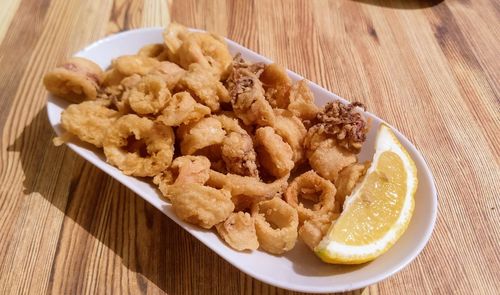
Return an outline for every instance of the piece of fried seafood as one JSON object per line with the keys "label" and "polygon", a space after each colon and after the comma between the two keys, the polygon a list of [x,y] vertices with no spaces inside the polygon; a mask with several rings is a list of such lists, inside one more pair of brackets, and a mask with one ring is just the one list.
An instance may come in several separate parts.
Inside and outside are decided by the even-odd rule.
{"label": "piece of fried seafood", "polygon": [[289,103],[286,108],[290,111],[296,116],[302,120],[313,120],[319,112],[321,110],[314,104],[314,96],[308,85],[306,79],[300,81],[295,84],[290,88],[289,97]]}
{"label": "piece of fried seafood", "polygon": [[[106,100],[93,100],[91,101],[87,101],[77,104],[71,104],[61,113],[61,126],[68,132],[76,136],[82,141],[90,143],[97,147],[102,147],[103,141],[105,139],[107,130],[110,128],[114,121],[118,120],[119,114],[117,111],[108,108],[110,103]],[[56,142],[65,142],[65,137],[60,137]]]}
{"label": "piece of fried seafood", "polygon": [[362,179],[366,172],[370,166],[371,162],[367,161],[364,163],[358,163],[352,164],[348,166],[341,170],[335,183],[337,190],[336,197],[335,195],[336,201],[335,212],[342,212],[344,202],[346,197],[351,194],[354,188]]}
{"label": "piece of fried seafood", "polygon": [[124,174],[129,175],[143,177],[156,175],[168,168],[172,161],[174,150],[174,136],[172,128],[146,118],[142,118],[133,114],[128,114],[117,119],[107,131],[103,143],[104,153],[109,163],[119,168]]}
{"label": "piece of fried seafood", "polygon": [[223,80],[227,77],[232,58],[225,41],[223,38],[215,34],[204,32],[190,32],[184,39],[181,44],[176,53],[178,60],[178,64],[187,70],[194,63],[201,65],[207,71],[213,72],[217,76],[218,80]]}
{"label": "piece of fried seafood", "polygon": [[123,96],[123,100],[127,101],[132,111],[140,115],[153,115],[162,111],[171,97],[171,95],[164,80],[158,76],[150,75],[144,75],[137,84],[124,92]]}
{"label": "piece of fried seafood", "polygon": [[187,184],[180,184],[169,186],[169,195],[173,210],[179,218],[187,222],[198,225],[206,229],[210,229],[215,225],[227,219],[234,210],[234,205],[231,200],[231,195],[226,189],[217,189],[197,183],[191,183]]}
{"label": "piece of fried seafood", "polygon": [[137,55],[149,57],[154,58],[160,61],[165,61],[168,57],[167,50],[165,44],[161,43],[155,43],[151,44],[148,44],[140,48],[138,52],[137,51]]}
{"label": "piece of fried seafood", "polygon": [[201,184],[205,184],[209,177],[210,163],[209,159],[203,156],[180,156],[175,158],[169,168],[153,178],[153,183],[157,185],[162,194],[166,199],[170,199],[171,194],[169,188],[173,185],[196,183]]}
{"label": "piece of fried seafood", "polygon": [[218,77],[211,72],[207,72],[205,68],[198,64],[195,63],[190,65],[187,71],[180,79],[176,89],[180,91],[189,91],[197,101],[209,107],[214,112],[220,110],[220,102],[230,102],[230,97],[228,91],[218,79]]}
{"label": "piece of fried seafood", "polygon": [[224,139],[221,146],[221,158],[224,162],[226,171],[230,173],[246,176],[258,177],[259,176],[257,164],[257,157],[251,136],[247,132],[246,130],[241,127],[237,118],[232,118],[226,115],[222,114],[220,115],[212,116],[220,122],[221,122],[223,128],[227,134]]}
{"label": "piece of fried seafood", "polygon": [[293,152],[290,146],[284,141],[282,137],[277,134],[273,128],[269,127],[261,127],[256,130],[255,139],[256,149],[260,165],[264,168],[267,173],[274,177],[279,178],[289,174],[294,167]]}
{"label": "piece of fried seafood", "polygon": [[101,81],[102,70],[97,64],[90,60],[79,57],[72,57],[54,69],[45,74],[43,80],[44,85],[49,92],[54,95],[73,103],[78,103],[87,100],[92,100],[96,99],[100,88],[102,80]]}
{"label": "piece of fried seafood", "polygon": [[285,201],[297,210],[300,223],[301,224],[317,215],[327,214],[333,210],[335,205],[335,201],[336,189],[333,183],[323,178],[312,170],[304,173],[294,179],[287,188],[285,192]]}
{"label": "piece of fried seafood", "polygon": [[265,96],[267,100],[273,108],[277,108],[286,109],[289,103],[289,92],[292,85],[292,81],[287,74],[285,69],[281,66],[276,64],[270,64],[265,66],[264,70],[259,78],[262,83],[263,87],[265,91]]}
{"label": "piece of fried seafood", "polygon": [[179,61],[177,53],[183,42],[189,34],[189,32],[186,27],[175,22],[171,22],[166,28],[163,33],[163,36],[165,48],[165,53],[168,60],[179,64]]}
{"label": "piece of fried seafood", "polygon": [[280,198],[276,197],[269,200],[265,200],[254,204],[252,208],[252,215],[255,220],[255,227],[258,240],[261,248],[270,253],[279,255],[291,250],[295,245],[298,235],[297,230],[299,222],[296,210]]}
{"label": "piece of fried seafood", "polygon": [[229,246],[238,251],[255,250],[259,247],[259,243],[256,234],[254,218],[248,213],[242,212],[237,212],[231,213],[229,217],[223,222],[216,225],[217,231],[221,237]]}
{"label": "piece of fried seafood", "polygon": [[176,64],[168,61],[162,61],[155,67],[151,69],[148,73],[150,75],[158,76],[162,78],[165,82],[167,84],[167,88],[172,92],[177,84],[187,71],[180,67]]}
{"label": "piece of fried seafood", "polygon": [[264,90],[259,77],[262,72],[264,65],[260,63],[251,64],[245,61],[239,53],[233,59],[231,71],[226,83],[231,99],[231,103],[234,112],[237,117],[242,120],[245,125],[272,126],[275,120],[275,116],[271,106],[264,96]]}
{"label": "piece of fried seafood", "polygon": [[330,213],[324,214],[316,215],[309,219],[305,221],[303,225],[299,229],[298,234],[301,240],[313,251],[323,238],[326,234],[334,221],[339,217],[339,213],[328,212]]}
{"label": "piece of fried seafood", "polygon": [[226,133],[223,129],[219,120],[211,117],[205,117],[198,121],[185,125],[181,125],[177,130],[177,135],[180,140],[180,149],[182,155],[191,155],[200,150],[213,145],[218,145],[222,143],[225,137]]}
{"label": "piece of fried seafood", "polygon": [[303,144],[307,131],[304,125],[300,119],[296,117],[293,113],[287,110],[279,109],[274,109],[275,114],[276,114],[274,123],[272,126],[277,134],[282,137],[285,142],[290,146],[293,152],[293,161],[297,164],[301,163],[305,160],[305,156]]}
{"label": "piece of fried seafood", "polygon": [[335,182],[339,172],[346,167],[357,162],[357,156],[366,138],[366,134],[368,130],[368,123],[363,113],[364,109],[360,103],[356,103],[345,105],[338,101],[327,104],[322,111],[318,113],[307,133],[304,142],[307,157],[312,168],[321,176],[333,182]]}
{"label": "piece of fried seafood", "polygon": [[165,107],[157,118],[157,120],[163,123],[168,126],[178,126],[182,124],[189,124],[198,121],[204,117],[210,114],[210,109],[206,106],[197,102],[188,92],[178,92],[172,96],[170,100],[168,100]]}

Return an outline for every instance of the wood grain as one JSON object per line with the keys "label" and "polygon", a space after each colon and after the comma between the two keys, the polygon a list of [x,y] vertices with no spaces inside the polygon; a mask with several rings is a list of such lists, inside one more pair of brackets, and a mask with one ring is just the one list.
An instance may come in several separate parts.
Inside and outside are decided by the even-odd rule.
{"label": "wood grain", "polygon": [[500,291],[500,61],[500,6],[495,0],[427,1],[385,1],[371,0],[349,1],[260,1],[126,0],[83,1],[71,0],[18,0],[0,2],[0,131],[1,139],[0,190],[0,294],[84,293],[103,294],[295,294],[254,280],[225,262],[159,212],[121,185],[64,147],[55,148],[50,141],[54,134],[47,120],[45,105],[46,93],[41,84],[43,73],[80,48],[110,33],[145,26],[164,26],[171,20],[224,35],[268,57],[345,98],[364,102],[368,108],[406,134],[422,152],[434,174],[439,194],[439,215],[434,233],[428,245],[414,262],[390,279],[351,294],[494,294]]}

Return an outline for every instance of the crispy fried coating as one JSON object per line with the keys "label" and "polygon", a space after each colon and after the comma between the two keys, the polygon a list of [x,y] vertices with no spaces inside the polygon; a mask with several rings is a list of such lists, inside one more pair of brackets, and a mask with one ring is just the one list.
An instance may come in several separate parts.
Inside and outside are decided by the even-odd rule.
{"label": "crispy fried coating", "polygon": [[278,197],[272,198],[274,199],[262,201],[254,205],[252,209],[252,215],[255,219],[255,226],[258,239],[261,248],[266,251],[273,254],[282,254],[292,249],[295,245],[297,239],[298,217],[296,210],[284,201]]}
{"label": "crispy fried coating", "polygon": [[364,163],[358,163],[352,164],[348,166],[341,170],[335,182],[335,186],[337,187],[335,212],[341,212],[346,196],[350,195],[357,183],[361,181],[362,177],[366,174],[366,172],[370,166],[371,162],[367,161]]}
{"label": "crispy fried coating", "polygon": [[161,43],[155,43],[153,44],[149,44],[144,46],[138,51],[137,55],[142,56],[144,56],[158,59],[159,56],[163,53],[165,49],[165,45]]}
{"label": "crispy fried coating", "polygon": [[165,49],[165,53],[168,60],[172,62],[179,63],[179,59],[177,53],[183,42],[189,34],[189,32],[186,27],[174,22],[173,22],[164,30],[163,34]]}
{"label": "crispy fried coating", "polygon": [[87,100],[92,100],[96,99],[102,80],[101,81],[102,70],[99,66],[90,60],[79,57],[72,57],[54,69],[44,75],[43,82],[47,90],[54,95],[65,99],[73,103],[78,103]]}
{"label": "crispy fried coating", "polygon": [[107,131],[111,126],[119,117],[119,113],[106,107],[108,103],[107,101],[97,100],[93,101],[86,101],[79,104],[73,104],[61,113],[61,124],[64,129],[72,134],[76,135],[81,140],[92,144],[97,147],[101,147]]}
{"label": "crispy fried coating", "polygon": [[172,161],[174,150],[174,135],[171,127],[166,126],[161,123],[156,123],[146,118],[137,117],[139,116],[130,114],[121,117],[115,121],[106,133],[106,137],[103,142],[104,152],[108,162],[122,170],[124,174],[142,177],[149,176],[154,176],[168,168]]}
{"label": "crispy fried coating", "polygon": [[310,219],[305,221],[304,223],[299,229],[298,233],[300,238],[313,252],[315,248],[323,238],[328,231],[332,224],[339,216],[339,214],[330,212],[326,214],[316,215]]}
{"label": "crispy fried coating", "polygon": [[245,176],[258,177],[258,172],[256,158],[257,158],[255,150],[254,150],[252,138],[246,133],[234,132],[230,132],[224,139],[222,143],[221,152],[222,158],[225,163],[227,172]]}
{"label": "crispy fried coating", "polygon": [[244,124],[249,125],[255,124],[259,126],[272,126],[275,120],[275,116],[271,106],[265,98],[262,83],[259,79],[263,64],[251,64],[244,61],[240,55],[236,55],[233,61],[231,72],[226,82],[231,98],[231,102],[235,115],[242,120]]}
{"label": "crispy fried coating", "polygon": [[220,106],[220,102],[229,102],[230,99],[228,91],[215,75],[210,72],[207,72],[205,68],[198,64],[195,63],[190,65],[188,70],[181,78],[177,86],[181,90],[185,90],[190,92],[197,101],[209,107],[213,111],[219,110]]}
{"label": "crispy fried coating", "polygon": [[265,183],[254,177],[235,175],[237,174],[224,174],[210,169],[209,174],[209,179],[206,184],[218,188],[225,188],[230,191],[233,196],[242,195],[252,198],[265,199],[271,198],[282,193],[289,183],[287,182],[289,174],[270,183]]}
{"label": "crispy fried coating", "polygon": [[226,243],[234,249],[239,251],[250,250],[256,250],[259,246],[259,241],[258,243],[255,227],[255,223],[253,217],[248,213],[240,212],[236,212],[238,213],[233,213],[223,222],[216,225],[216,228],[219,234]]}
{"label": "crispy fried coating", "polygon": [[221,189],[216,189],[196,183],[172,185],[169,189],[171,203],[174,211],[179,218],[187,222],[198,225],[204,228],[209,229],[215,225],[227,219],[234,210],[234,205],[231,200],[231,195],[227,190]]}
{"label": "crispy fried coating", "polygon": [[297,165],[305,160],[304,146],[303,148],[304,141],[307,131],[304,125],[300,119],[296,117],[293,113],[287,110],[275,109],[276,118],[272,127],[274,128],[277,134],[281,136],[286,143],[290,146],[293,152],[293,160]]}
{"label": "crispy fried coating", "polygon": [[178,92],[172,96],[172,97],[167,103],[165,107],[157,118],[161,122],[168,126],[178,126],[182,124],[189,124],[197,121],[201,119],[210,113],[210,109],[208,107],[196,102],[192,96],[187,92]]}
{"label": "crispy fried coating", "polygon": [[171,95],[164,80],[157,76],[150,75],[146,75],[133,87],[128,90],[123,94],[125,98],[124,99],[128,101],[131,109],[136,113],[141,115],[156,114],[162,111],[165,106],[170,99]]}
{"label": "crispy fried coating", "polygon": [[183,125],[178,128],[177,133],[181,141],[180,144],[181,153],[184,155],[189,155],[193,154],[197,151],[209,146],[214,145],[221,144],[225,137],[226,133],[222,128],[222,124],[216,119],[211,117],[207,117],[195,122],[187,125]]}
{"label": "crispy fried coating", "polygon": [[356,102],[349,104],[344,104],[339,101],[334,101],[325,105],[321,112],[317,114],[315,119],[312,121],[313,125],[308,132],[323,135],[335,141],[335,144],[354,153],[359,153],[363,143],[366,139],[366,135],[368,131],[368,123],[363,113],[365,108],[363,104]]}
{"label": "crispy fried coating", "polygon": [[180,80],[184,75],[187,72],[176,64],[168,61],[161,61],[156,67],[152,68],[148,74],[158,76],[162,78],[166,82],[168,90],[173,91],[175,87]]}
{"label": "crispy fried coating", "polygon": [[305,79],[300,81],[295,84],[290,88],[289,99],[289,103],[287,109],[291,111],[294,115],[303,120],[310,120],[314,119],[320,110],[314,103],[314,96],[309,87]]}
{"label": "crispy fried coating", "polygon": [[117,58],[112,61],[111,67],[115,69],[119,73],[125,76],[130,76],[134,74],[145,75],[151,71],[158,66],[160,62],[153,58],[141,55],[125,55]]}
{"label": "crispy fried coating", "polygon": [[[285,191],[285,198],[288,204],[289,204],[297,210],[299,218],[301,224],[317,215],[321,215],[329,213],[334,209],[335,203],[336,188],[335,188],[334,184],[318,175],[312,170],[304,173],[294,179]],[[304,199],[314,203],[310,208],[306,207],[300,199]]]}
{"label": "crispy fried coating", "polygon": [[270,127],[262,127],[256,130],[255,139],[257,153],[262,167],[264,167],[269,174],[277,178],[282,177],[290,173],[294,166],[293,157],[293,152],[291,148],[279,135],[275,133],[274,129]]}
{"label": "crispy fried coating", "polygon": [[343,148],[330,143],[330,141],[326,141],[318,146],[315,150],[311,152],[308,158],[310,166],[320,175],[325,178],[333,182],[335,182],[340,171],[346,167],[352,164],[357,162],[357,155]]}
{"label": "crispy fried coating", "polygon": [[273,108],[277,108],[286,109],[289,104],[289,95],[290,89],[292,85],[292,81],[287,74],[285,69],[281,66],[276,64],[271,64],[266,66],[264,70],[260,76],[260,80],[262,84],[265,91],[265,96]]}
{"label": "crispy fried coating", "polygon": [[174,159],[171,165],[168,169],[154,177],[153,181],[159,188],[165,198],[170,199],[170,194],[169,188],[173,185],[196,183],[201,184],[205,184],[209,177],[210,163],[209,159],[203,156],[181,156]]}
{"label": "crispy fried coating", "polygon": [[220,79],[226,79],[232,59],[232,57],[223,38],[218,37],[217,35],[203,32],[191,32],[186,37],[177,51],[179,63],[183,68],[188,69],[192,63],[199,64],[207,70],[212,72]]}

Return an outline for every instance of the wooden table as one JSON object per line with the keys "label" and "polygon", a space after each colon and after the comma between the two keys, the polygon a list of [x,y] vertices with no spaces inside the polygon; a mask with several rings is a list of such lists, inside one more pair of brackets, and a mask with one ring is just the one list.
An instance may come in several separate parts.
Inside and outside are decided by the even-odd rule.
{"label": "wooden table", "polygon": [[406,134],[422,152],[434,174],[439,194],[439,215],[434,233],[428,245],[416,260],[396,275],[380,283],[353,293],[372,294],[492,294],[500,290],[500,34],[500,5],[496,0],[400,1],[246,1],[128,1],[9,0],[0,2],[0,124],[1,128],[0,199],[0,294],[144,293],[195,294],[292,294],[252,279],[224,261],[139,197],[64,147],[55,148],[50,141],[54,134],[48,122],[45,107],[46,92],[40,83],[44,72],[86,45],[111,33],[144,26],[163,26],[174,20],[188,26],[210,30],[226,36],[272,59],[348,99],[362,101],[374,112]]}

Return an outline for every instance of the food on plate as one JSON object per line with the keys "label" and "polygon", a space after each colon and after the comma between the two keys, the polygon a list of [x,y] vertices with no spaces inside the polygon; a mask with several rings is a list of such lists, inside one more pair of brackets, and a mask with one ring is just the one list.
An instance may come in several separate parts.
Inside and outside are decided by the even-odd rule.
{"label": "food on plate", "polygon": [[340,216],[330,228],[325,236],[314,250],[319,257],[326,262],[345,264],[356,264],[372,260],[388,250],[399,238],[407,227],[413,214],[414,204],[414,197],[418,183],[417,172],[415,164],[408,153],[387,125],[382,124],[378,131],[375,146],[375,154],[372,162],[364,178],[345,201],[344,208]]}
{"label": "food on plate", "polygon": [[109,163],[116,166],[126,174],[136,176],[144,177],[148,176],[153,177],[168,168],[172,161],[174,150],[174,136],[172,128],[161,123],[153,121],[147,118],[138,116],[134,114],[128,114],[117,119],[108,130],[103,142],[104,153]]}
{"label": "food on plate", "polygon": [[345,105],[338,101],[327,103],[310,123],[312,125],[308,130],[304,142],[307,157],[311,166],[318,174],[327,179],[334,182],[341,170],[348,166],[357,162],[357,156],[366,138],[366,134],[368,131],[368,122],[363,114],[364,110],[364,106],[359,103],[353,103]]}
{"label": "food on plate", "polygon": [[210,109],[204,105],[199,103],[187,92],[178,92],[173,95],[171,99],[167,100],[165,108],[161,112],[161,114],[156,118],[163,123],[168,126],[179,126],[183,124],[187,125],[198,121],[204,117],[210,114]]}
{"label": "food on plate", "polygon": [[196,183],[182,184],[172,185],[169,189],[169,194],[173,209],[177,216],[184,221],[198,225],[204,228],[209,229],[218,224],[224,221],[230,216],[234,209],[234,205],[231,199],[231,195],[226,189],[217,189]]}
{"label": "food on plate", "polygon": [[286,108],[291,111],[294,115],[303,120],[310,120],[314,119],[319,112],[319,108],[314,104],[314,98],[313,94],[309,88],[307,84],[306,80],[301,80],[292,86],[290,90],[289,97],[289,103]]}
{"label": "food on plate", "polygon": [[119,115],[117,111],[107,108],[109,102],[102,100],[89,100],[77,104],[73,104],[63,111],[61,115],[61,126],[68,132],[76,136],[81,140],[92,144],[98,147],[102,147],[107,131],[112,125],[114,121],[118,119]]}
{"label": "food on plate", "polygon": [[43,82],[47,90],[54,95],[65,99],[73,103],[77,103],[86,100],[91,100],[96,99],[101,82],[102,69],[96,64],[94,62],[84,58],[77,57],[73,57],[44,75]]}
{"label": "food on plate", "polygon": [[177,88],[184,91],[189,91],[197,101],[207,106],[213,111],[218,111],[220,107],[220,102],[229,102],[230,97],[228,91],[219,80],[218,76],[207,70],[198,64],[195,63],[190,65],[187,71],[180,79]]}
{"label": "food on plate", "polygon": [[234,113],[244,124],[249,125],[268,126],[274,123],[275,116],[271,106],[264,96],[264,91],[262,83],[258,78],[262,72],[264,65],[259,63],[253,64],[244,61],[240,55],[236,55],[232,64],[232,70],[226,82],[227,88],[231,98],[231,102]]}
{"label": "food on plate", "polygon": [[356,185],[361,181],[367,170],[372,162],[368,161],[364,163],[356,163],[349,166],[341,170],[335,182],[335,185],[337,189],[337,192],[335,196],[336,204],[336,212],[340,212],[344,203],[346,196],[350,195]]}
{"label": "food on plate", "polygon": [[224,241],[228,244],[234,249],[239,251],[250,250],[255,250],[259,247],[259,243],[257,237],[254,218],[248,213],[242,212],[240,211],[232,213],[225,221],[218,224],[216,226],[217,231]]}
{"label": "food on plate", "polygon": [[265,66],[264,70],[260,76],[260,80],[265,91],[265,98],[269,101],[270,105],[274,108],[286,109],[289,103],[289,92],[292,85],[292,81],[287,74],[285,69],[281,66],[276,64],[271,64],[266,66]]}
{"label": "food on plate", "polygon": [[[334,184],[318,175],[314,170],[310,170],[295,178],[290,184],[286,190],[285,195],[285,199],[298,213],[299,220],[301,224],[310,219],[318,215],[323,215],[331,213],[334,210],[336,189]],[[308,201],[307,203],[313,203],[306,207],[301,200]]]}
{"label": "food on plate", "polygon": [[258,239],[260,246],[269,253],[276,254],[281,254],[292,249],[296,242],[298,234],[297,230],[298,226],[298,218],[297,211],[279,197],[274,197],[274,198],[256,203],[252,208],[252,215],[255,219],[255,226]]}
{"label": "food on plate", "polygon": [[156,114],[162,111],[171,95],[164,80],[157,76],[151,75],[147,75],[142,77],[140,81],[135,86],[128,90],[123,94],[129,104],[131,109],[136,113],[140,115]]}
{"label": "food on plate", "polygon": [[255,142],[258,156],[260,161],[260,165],[265,168],[266,172],[275,177],[278,178],[282,177],[290,173],[294,166],[293,157],[293,152],[290,146],[277,134],[273,128],[269,127],[260,127],[255,132]]}
{"label": "food on plate", "polygon": [[222,124],[216,119],[212,117],[205,117],[198,121],[185,125],[180,126],[177,130],[177,136],[180,141],[180,147],[182,155],[189,155],[193,154],[197,151],[209,146],[214,145],[221,144],[224,139],[226,132],[222,128]]}
{"label": "food on plate", "polygon": [[[354,257],[341,250],[353,244],[375,241],[379,232],[369,230],[381,222],[397,234],[406,226],[396,222],[397,212],[409,213],[400,207],[383,203],[390,199],[395,205],[409,199],[400,194],[414,190],[414,178],[402,179],[403,175],[415,175],[413,171],[406,153],[384,130],[379,137],[378,150],[373,162],[358,163],[358,155],[366,139],[369,123],[364,114],[365,108],[359,103],[344,104],[336,100],[320,108],[314,104],[314,96],[306,80],[292,81],[284,68],[276,64],[253,63],[245,60],[239,53],[232,57],[223,38],[210,33],[190,31],[181,25],[173,23],[164,32],[164,43],[145,45],[135,54],[116,57],[105,71],[93,62],[82,58],[72,58],[45,75],[44,83],[48,91],[73,103],[61,113],[61,126],[67,132],[54,140],[57,145],[73,137],[103,149],[107,162],[131,176],[144,177],[158,187],[162,197],[181,220],[215,231],[232,248],[238,251],[251,251],[259,248],[275,255],[281,255],[294,247],[298,238],[326,261],[344,263],[361,262],[380,254],[373,252]],[[385,180],[395,182],[397,186],[386,186]],[[348,243],[339,251],[336,243]],[[372,202],[365,202],[371,198],[380,198]],[[389,146],[391,151],[379,152]],[[363,216],[372,216],[369,221]]]}

